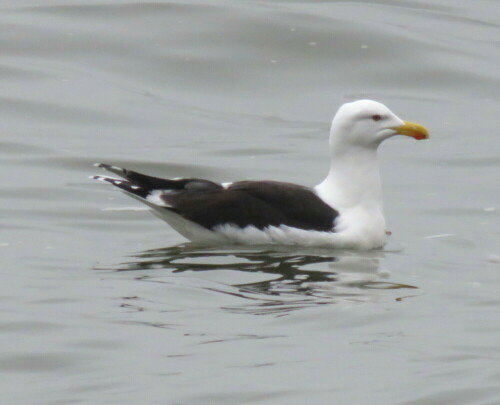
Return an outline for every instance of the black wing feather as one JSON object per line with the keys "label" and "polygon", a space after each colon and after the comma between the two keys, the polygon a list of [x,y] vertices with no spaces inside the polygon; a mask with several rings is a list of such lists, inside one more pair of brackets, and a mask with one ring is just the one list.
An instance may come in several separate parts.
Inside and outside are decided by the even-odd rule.
{"label": "black wing feather", "polygon": [[96,164],[96,165],[96,166],[116,174],[126,179],[131,183],[149,191],[158,190],[181,190],[188,188],[222,189],[222,185],[203,179],[189,178],[176,180],[160,178],[143,174],[130,170],[102,163]]}
{"label": "black wing feather", "polygon": [[213,190],[204,192],[187,190],[165,194],[162,199],[183,217],[199,224],[206,228],[211,229],[218,225],[225,224],[233,224],[239,227],[253,226],[259,229],[263,229],[269,226],[276,226],[285,225],[301,229],[321,231],[332,231],[334,221],[339,213],[326,204],[311,190],[294,184],[266,181],[245,181],[235,183],[226,189]]}

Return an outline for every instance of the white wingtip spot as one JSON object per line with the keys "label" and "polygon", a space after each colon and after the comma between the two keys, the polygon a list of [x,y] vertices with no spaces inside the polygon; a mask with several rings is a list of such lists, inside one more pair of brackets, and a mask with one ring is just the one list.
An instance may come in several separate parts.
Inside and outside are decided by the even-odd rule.
{"label": "white wingtip spot", "polygon": [[167,193],[163,190],[153,190],[146,198],[146,200],[153,204],[164,207],[172,207],[164,201],[161,196]]}

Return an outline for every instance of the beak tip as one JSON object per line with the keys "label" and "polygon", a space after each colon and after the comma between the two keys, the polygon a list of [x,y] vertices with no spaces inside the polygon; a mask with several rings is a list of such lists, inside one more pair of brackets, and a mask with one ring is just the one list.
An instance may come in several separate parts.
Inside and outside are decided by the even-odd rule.
{"label": "beak tip", "polygon": [[427,129],[423,126],[419,124],[413,123],[408,121],[404,121],[404,125],[399,127],[395,128],[398,134],[404,135],[412,137],[417,140],[425,140],[429,139],[429,133]]}

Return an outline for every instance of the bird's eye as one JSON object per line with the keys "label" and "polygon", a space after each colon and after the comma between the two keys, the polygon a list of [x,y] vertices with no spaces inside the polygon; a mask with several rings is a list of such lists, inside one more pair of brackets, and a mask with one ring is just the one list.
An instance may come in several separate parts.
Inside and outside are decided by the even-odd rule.
{"label": "bird's eye", "polygon": [[371,117],[373,121],[378,121],[382,119],[381,115],[380,115],[376,114],[378,115],[374,115]]}

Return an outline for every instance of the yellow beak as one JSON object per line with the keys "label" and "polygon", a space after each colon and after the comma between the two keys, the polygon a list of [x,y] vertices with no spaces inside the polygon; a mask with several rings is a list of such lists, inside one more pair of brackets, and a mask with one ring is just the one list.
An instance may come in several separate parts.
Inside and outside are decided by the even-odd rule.
{"label": "yellow beak", "polygon": [[429,139],[429,133],[427,129],[423,126],[419,124],[413,123],[408,121],[404,121],[404,125],[397,127],[392,128],[399,134],[404,135],[412,137],[417,140]]}

